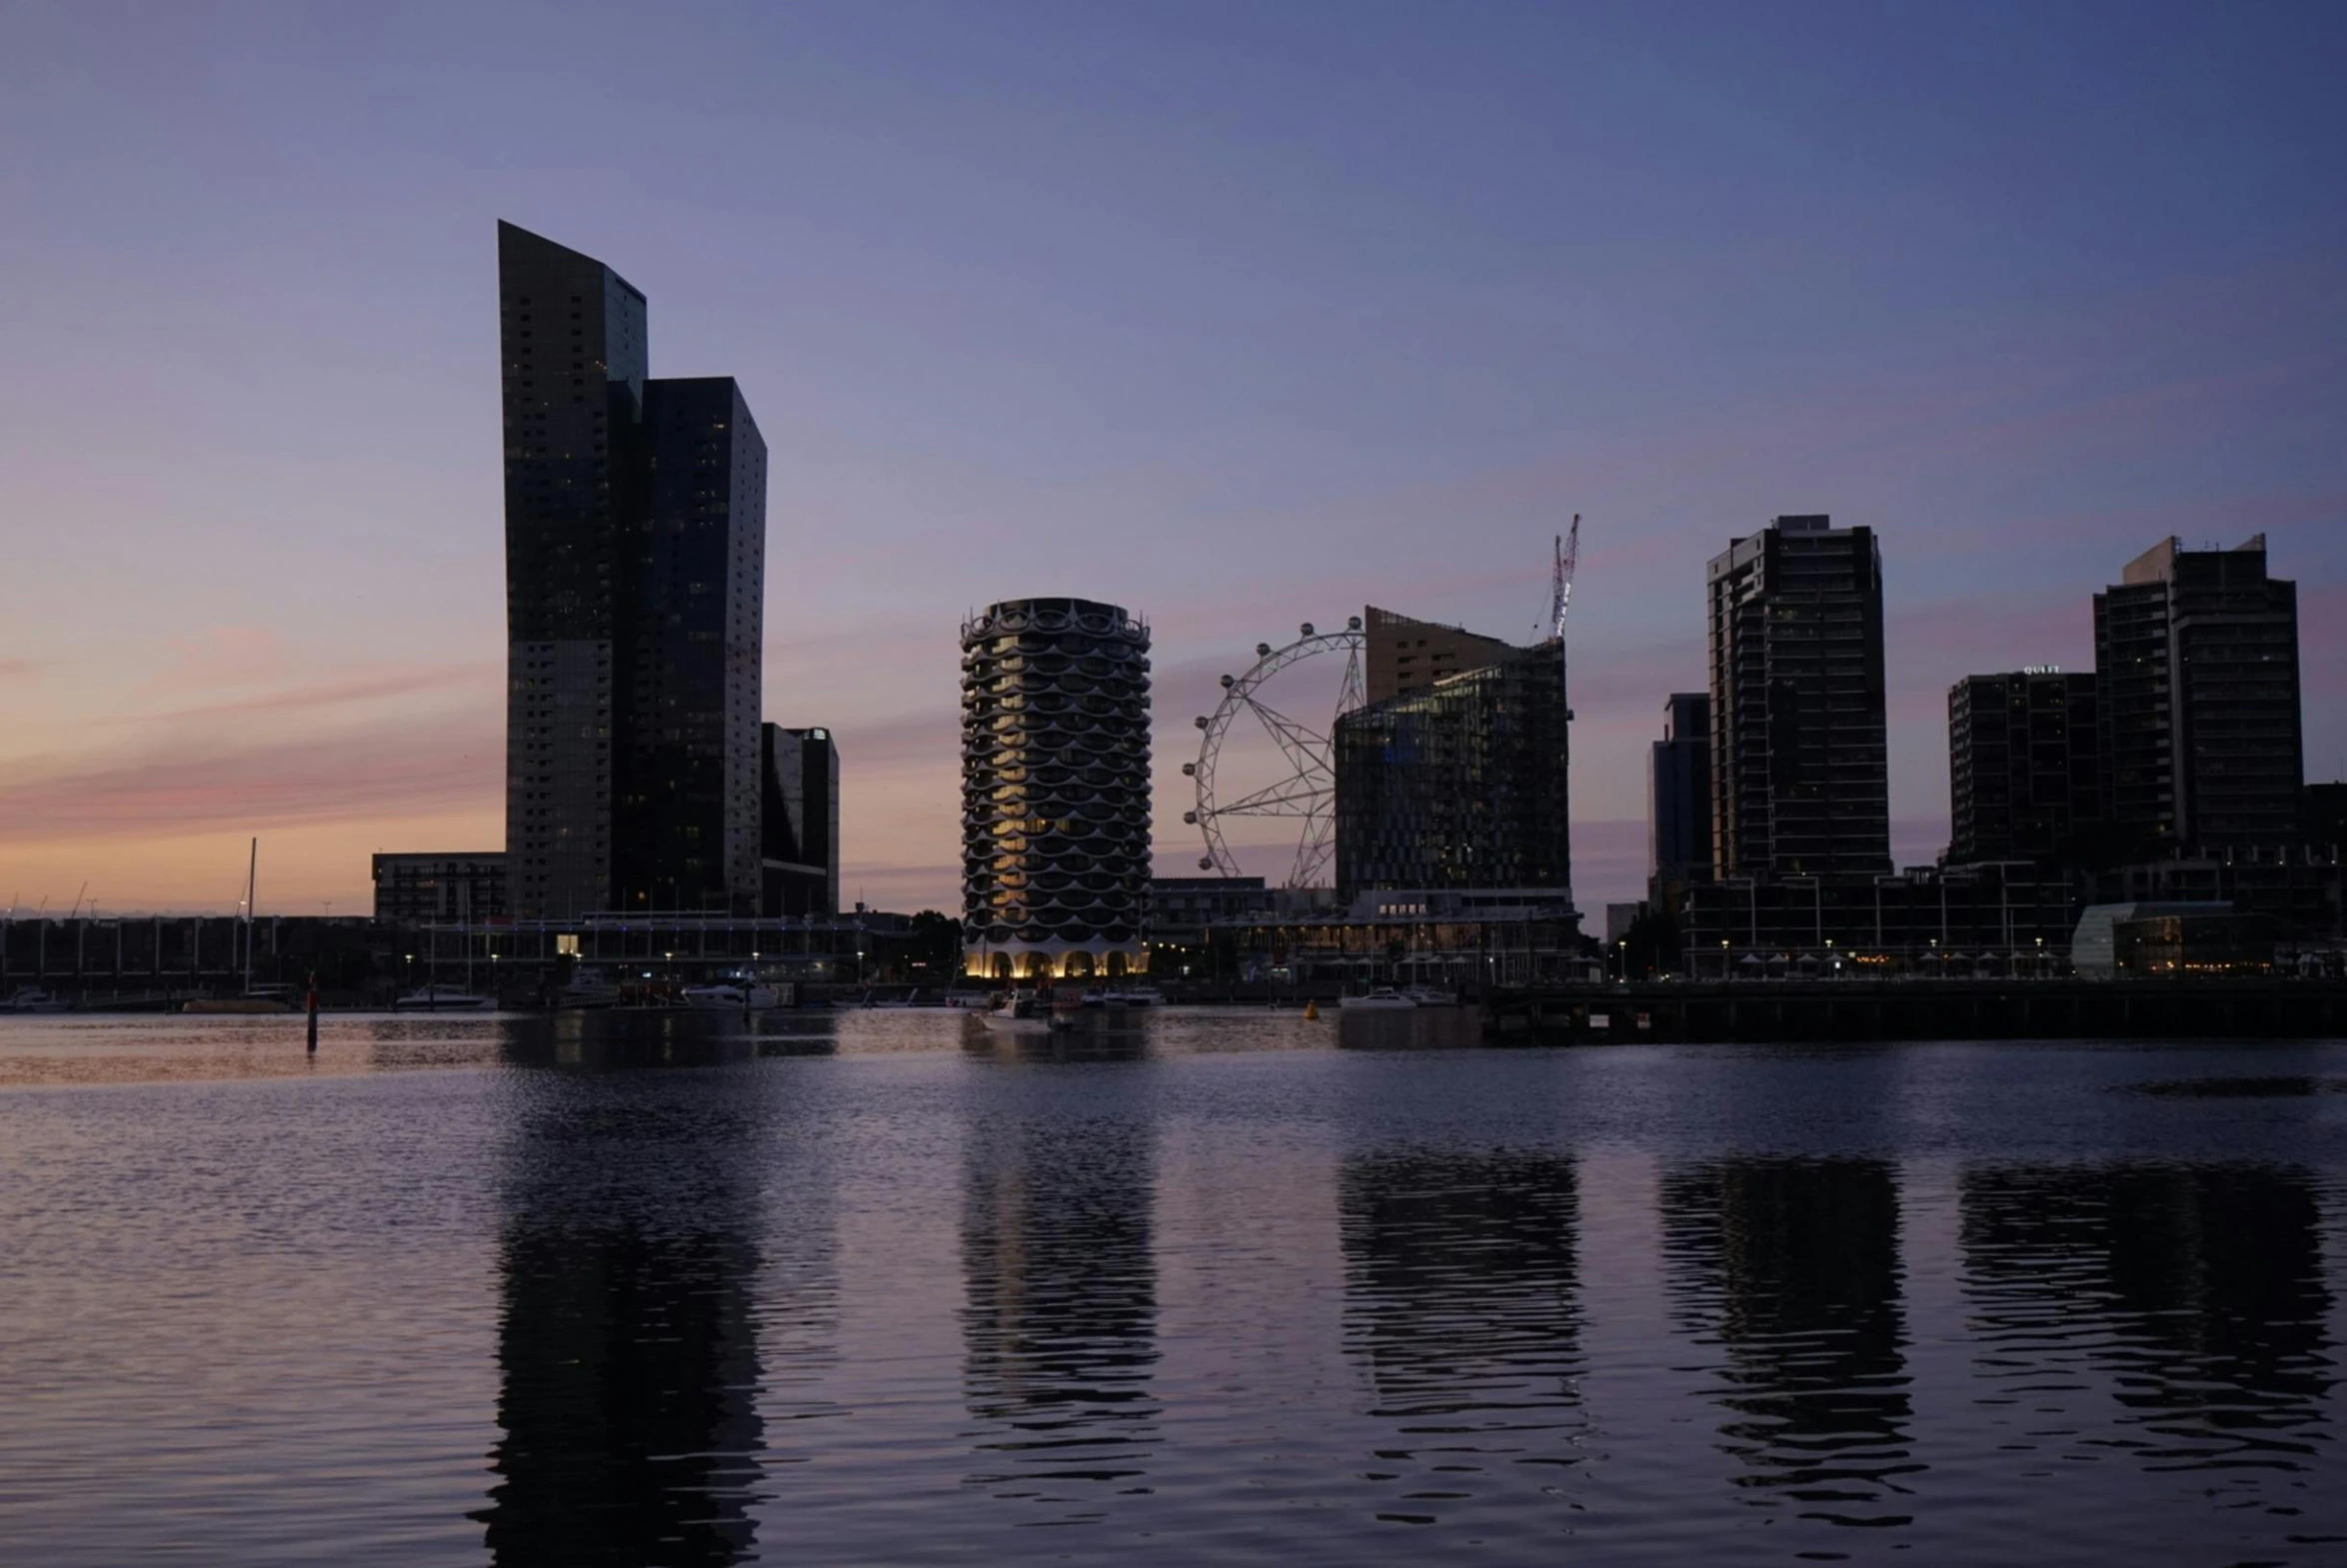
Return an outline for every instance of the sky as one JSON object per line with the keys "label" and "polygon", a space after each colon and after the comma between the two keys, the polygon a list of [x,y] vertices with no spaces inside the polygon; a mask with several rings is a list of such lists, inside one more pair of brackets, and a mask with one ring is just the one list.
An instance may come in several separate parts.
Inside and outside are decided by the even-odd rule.
{"label": "sky", "polygon": [[[1192,870],[1191,727],[1253,650],[1376,606],[1528,642],[1546,609],[1552,536],[1584,516],[1571,627],[1575,888],[1585,910],[1643,890],[1645,759],[1669,691],[1702,689],[1704,562],[1776,514],[1820,512],[1879,532],[1885,573],[1893,855],[1927,863],[1947,836],[1946,687],[1968,673],[2092,662],[2090,595],[2153,543],[2269,540],[2273,572],[2299,583],[2308,776],[2347,774],[2347,10],[2335,5],[1022,4],[223,6],[11,3],[0,16],[0,890],[16,909],[232,910],[257,833],[262,912],[363,912],[372,852],[502,844],[503,573],[494,224],[505,218],[606,261],[649,296],[652,374],[737,376],[770,448],[766,717],[835,729],[842,749],[845,894],[884,907],[956,906],[959,623],[993,600],[1065,593],[1122,603],[1154,627],[1159,868]],[[1241,857],[1277,877],[1288,848],[1257,834]],[[1281,706],[1325,704],[1302,666]],[[1234,747],[1224,788],[1262,759]]]}

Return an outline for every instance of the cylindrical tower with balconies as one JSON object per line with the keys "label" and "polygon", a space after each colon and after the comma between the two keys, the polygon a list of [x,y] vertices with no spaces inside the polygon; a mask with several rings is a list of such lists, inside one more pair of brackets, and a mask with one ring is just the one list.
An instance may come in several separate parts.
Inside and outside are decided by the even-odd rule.
{"label": "cylindrical tower with balconies", "polygon": [[1150,633],[1145,625],[1117,606],[1078,599],[1031,599],[996,604],[963,626],[964,839],[964,965],[969,974],[1028,979],[1110,976],[1147,970],[1143,928],[1151,867]]}

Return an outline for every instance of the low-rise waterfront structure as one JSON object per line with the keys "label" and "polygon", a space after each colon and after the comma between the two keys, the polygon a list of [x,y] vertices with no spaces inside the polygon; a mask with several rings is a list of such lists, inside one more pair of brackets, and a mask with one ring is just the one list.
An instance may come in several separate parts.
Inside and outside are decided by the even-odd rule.
{"label": "low-rise waterfront structure", "polygon": [[1728,879],[1688,889],[1684,918],[1686,971],[1697,977],[1733,978],[1796,973],[2003,975],[2064,970],[2077,904],[2069,877],[2026,862],[1994,862],[1959,868],[1911,867],[1897,874]]}
{"label": "low-rise waterfront structure", "polygon": [[371,858],[376,920],[416,922],[470,918],[484,920],[503,918],[509,913],[506,855],[502,851],[377,853]]}

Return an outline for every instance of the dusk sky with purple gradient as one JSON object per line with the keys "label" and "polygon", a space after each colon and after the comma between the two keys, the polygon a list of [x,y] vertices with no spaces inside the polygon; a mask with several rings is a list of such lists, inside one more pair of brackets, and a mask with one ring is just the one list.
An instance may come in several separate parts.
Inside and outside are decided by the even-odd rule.
{"label": "dusk sky with purple gradient", "polygon": [[606,261],[649,296],[653,374],[737,376],[771,448],[766,717],[840,735],[847,896],[897,908],[957,905],[959,621],[993,599],[1079,593],[1142,613],[1156,632],[1160,867],[1193,867],[1181,764],[1222,671],[1370,604],[1528,641],[1547,604],[1550,536],[1585,515],[1572,622],[1576,886],[1585,910],[1643,890],[1645,756],[1669,691],[1701,689],[1704,561],[1775,514],[1817,512],[1880,532],[1886,582],[1894,854],[1927,861],[1946,839],[1945,688],[1966,673],[2092,661],[2089,596],[2156,540],[2269,538],[2273,571],[2300,584],[2308,775],[2347,775],[2347,16],[2340,5],[1124,5],[224,6],[13,3],[0,27],[0,899],[119,910],[233,908],[250,833],[263,839],[262,912],[364,911],[372,849],[493,848],[502,842],[504,597],[495,227],[502,217]]}

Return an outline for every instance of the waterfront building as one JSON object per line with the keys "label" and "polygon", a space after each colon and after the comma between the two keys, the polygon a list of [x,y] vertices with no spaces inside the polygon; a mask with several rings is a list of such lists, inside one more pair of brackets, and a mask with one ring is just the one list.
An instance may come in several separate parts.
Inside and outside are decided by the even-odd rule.
{"label": "waterfront building", "polygon": [[2100,854],[2103,810],[2104,764],[2096,676],[2047,666],[2007,674],[1972,676],[1953,684],[1948,693],[1951,835],[1947,858],[1953,864],[2013,858],[2074,865]]}
{"label": "waterfront building", "polygon": [[471,918],[479,920],[500,919],[509,914],[506,855],[496,851],[454,852],[374,853],[372,860],[375,920],[416,924]]}
{"label": "waterfront building", "polygon": [[1510,644],[1451,626],[1421,621],[1368,605],[1363,614],[1363,667],[1364,703],[1371,705],[1429,685],[1440,679],[1499,662],[1516,651]]}
{"label": "waterfront building", "polygon": [[1707,571],[1713,875],[1724,877],[1889,872],[1887,761],[1880,555],[1870,528],[1833,528],[1827,515],[1783,516],[1711,560]]}
{"label": "waterfront building", "polygon": [[761,912],[768,915],[835,915],[840,903],[839,812],[840,786],[839,754],[830,730],[822,728],[794,729],[769,724],[764,727],[762,782],[763,889]]}
{"label": "waterfront building", "polygon": [[2343,885],[2341,858],[2328,849],[2309,844],[2279,848],[2253,848],[2219,854],[2171,857],[2122,865],[2098,873],[2091,879],[2097,902],[2218,902],[2241,912],[2272,916],[2294,938],[2311,942],[2347,942],[2347,885]]}
{"label": "waterfront building", "polygon": [[1588,952],[1568,890],[1555,888],[1489,889],[1416,888],[1366,890],[1342,908],[1281,908],[1218,927],[1214,935],[1228,943],[1237,980],[1299,986],[1335,985],[1356,990],[1379,984],[1425,984],[1460,994],[1599,978],[1601,962]]}
{"label": "waterfront building", "polygon": [[666,382],[649,379],[645,296],[603,263],[502,222],[499,243],[509,646],[507,837],[512,908],[533,916],[629,907],[752,911],[759,893],[759,747],[766,473],[764,444],[736,385],[723,377]]}
{"label": "waterfront building", "polygon": [[1710,726],[1708,694],[1671,694],[1665,705],[1664,739],[1652,744],[1648,757],[1649,856],[1648,900],[1656,909],[1675,909],[1686,885],[1709,879],[1711,872]]}
{"label": "waterfront building", "polygon": [[1153,942],[1187,941],[1201,936],[1205,927],[1268,912],[1277,906],[1280,896],[1259,876],[1185,876],[1151,878],[1149,930]]}
{"label": "waterfront building", "polygon": [[999,602],[963,625],[964,956],[969,973],[1022,979],[1139,973],[1148,967],[1144,934],[1151,866],[1150,635],[1147,626],[1117,606],[1082,599],[1052,598]]}
{"label": "waterfront building", "polygon": [[1489,663],[1443,676],[1339,717],[1334,733],[1335,856],[1338,899],[1348,903],[1370,890],[1548,889],[1569,908],[1571,872],[1568,783],[1568,725],[1560,650],[1553,641],[1530,649],[1507,647]]}
{"label": "waterfront building", "polygon": [[2298,839],[2303,756],[2295,583],[2268,577],[2265,539],[2261,534],[2230,550],[2188,550],[2172,537],[2127,564],[2120,583],[2093,597],[2096,663],[2108,766],[2108,813],[2138,858],[2278,845]]}
{"label": "waterfront building", "polygon": [[1685,961],[1693,978],[1739,978],[1794,975],[2021,975],[2059,972],[2080,902],[2070,877],[2057,870],[2020,860],[1955,867],[1913,867],[1896,874],[1724,878],[1688,888],[1682,917]]}

